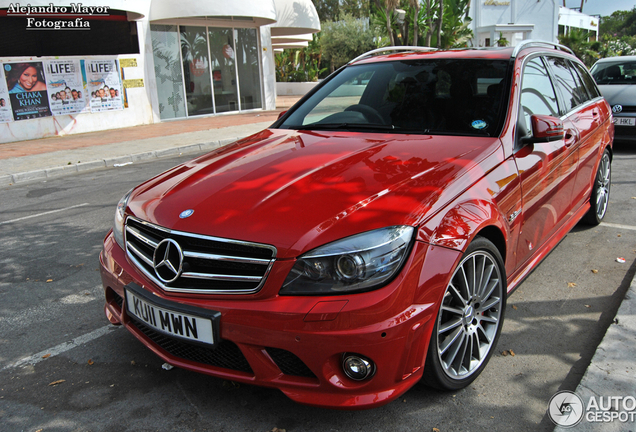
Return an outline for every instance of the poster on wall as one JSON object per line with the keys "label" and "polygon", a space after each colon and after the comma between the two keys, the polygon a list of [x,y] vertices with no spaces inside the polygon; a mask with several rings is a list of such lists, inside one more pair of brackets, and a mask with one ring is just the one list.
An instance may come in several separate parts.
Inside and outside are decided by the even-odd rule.
{"label": "poster on wall", "polygon": [[3,67],[13,114],[14,120],[20,120],[47,117],[52,115],[49,104],[44,68],[42,62],[21,62],[19,63],[4,63]]}
{"label": "poster on wall", "polygon": [[9,95],[6,84],[6,81],[3,68],[0,68],[0,123],[3,123],[13,121],[13,117],[12,112]]}
{"label": "poster on wall", "polygon": [[50,60],[44,62],[46,74],[46,83],[49,96],[50,107],[54,116],[61,115],[89,112],[88,102],[79,60]]}
{"label": "poster on wall", "polygon": [[86,76],[87,88],[87,92],[89,93],[90,107],[91,112],[99,112],[115,110],[124,110],[122,96],[123,91],[118,66],[116,60],[82,60]]}

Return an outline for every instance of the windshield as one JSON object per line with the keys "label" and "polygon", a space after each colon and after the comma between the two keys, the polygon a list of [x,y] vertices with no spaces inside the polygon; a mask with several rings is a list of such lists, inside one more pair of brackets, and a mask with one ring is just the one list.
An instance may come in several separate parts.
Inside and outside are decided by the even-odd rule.
{"label": "windshield", "polygon": [[601,85],[614,84],[636,84],[636,61],[624,62],[616,62],[598,63],[593,66],[591,70],[591,73],[597,84]]}
{"label": "windshield", "polygon": [[499,133],[505,114],[508,86],[505,78],[509,63],[505,61],[473,59],[432,59],[422,60],[382,62],[348,67],[330,80],[306,101],[292,112],[278,127],[287,129],[388,131],[400,133],[414,133],[487,136],[494,136]]}

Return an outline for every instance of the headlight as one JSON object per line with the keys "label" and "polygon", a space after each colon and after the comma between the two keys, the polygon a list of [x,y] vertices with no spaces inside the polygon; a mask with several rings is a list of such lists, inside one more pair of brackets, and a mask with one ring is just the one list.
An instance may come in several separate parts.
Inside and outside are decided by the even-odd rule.
{"label": "headlight", "polygon": [[117,205],[116,212],[114,220],[114,224],[113,233],[115,240],[119,246],[125,249],[124,242],[124,213],[127,206],[128,201],[133,190],[131,189],[121,198]]}
{"label": "headlight", "polygon": [[299,257],[286,279],[280,292],[281,295],[322,295],[347,294],[376,288],[388,282],[400,269],[408,254],[413,236],[414,228],[409,226],[393,226],[363,233],[337,241],[315,249]]}

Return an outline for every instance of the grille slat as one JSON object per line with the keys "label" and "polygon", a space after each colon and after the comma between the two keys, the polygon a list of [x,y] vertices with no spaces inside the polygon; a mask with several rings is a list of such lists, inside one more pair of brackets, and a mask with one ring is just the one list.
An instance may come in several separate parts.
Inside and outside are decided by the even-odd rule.
{"label": "grille slat", "polygon": [[[272,246],[170,230],[129,216],[126,221],[126,250],[129,258],[142,272],[166,291],[196,293],[225,294],[249,294],[258,291],[262,286],[275,260],[276,248]],[[155,251],[166,238],[178,243],[169,257],[170,266],[164,266],[162,276],[158,275],[159,264],[165,257],[157,258],[158,263],[153,263]],[[172,271],[171,266],[177,269],[178,259],[181,259],[181,271],[176,279],[167,276],[178,275]]]}

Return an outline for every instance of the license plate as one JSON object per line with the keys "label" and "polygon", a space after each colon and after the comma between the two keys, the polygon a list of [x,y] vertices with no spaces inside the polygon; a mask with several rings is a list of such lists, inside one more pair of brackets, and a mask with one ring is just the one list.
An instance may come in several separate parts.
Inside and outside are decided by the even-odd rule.
{"label": "license plate", "polygon": [[130,290],[126,288],[126,307],[128,314],[133,316],[148,326],[158,331],[171,336],[195,342],[207,344],[215,344],[213,320],[202,316],[183,312],[171,307],[161,306],[142,297],[134,293]]}
{"label": "license plate", "polygon": [[626,117],[615,117],[614,120],[614,124],[617,126],[636,126],[636,118],[630,117],[632,118]]}

